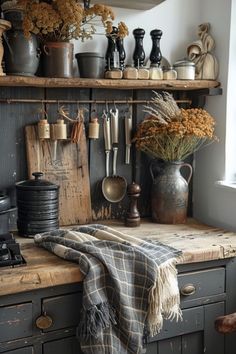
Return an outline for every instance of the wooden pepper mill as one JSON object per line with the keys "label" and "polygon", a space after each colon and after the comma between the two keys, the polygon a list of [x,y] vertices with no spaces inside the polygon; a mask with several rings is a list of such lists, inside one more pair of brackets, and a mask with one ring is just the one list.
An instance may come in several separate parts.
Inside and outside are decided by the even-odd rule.
{"label": "wooden pepper mill", "polygon": [[160,66],[162,55],[160,48],[160,40],[162,36],[162,31],[158,29],[155,29],[151,31],[150,34],[152,41],[152,47],[150,55],[150,58],[151,64],[158,64],[158,66]]}
{"label": "wooden pepper mill", "polygon": [[133,30],[133,34],[135,39],[135,49],[133,55],[134,66],[138,68],[143,66],[145,58],[145,54],[143,46],[143,39],[145,34],[145,30],[141,28],[138,28]]}
{"label": "wooden pepper mill", "polygon": [[137,202],[140,195],[141,189],[139,185],[134,182],[131,183],[133,184],[128,185],[127,190],[127,194],[130,199],[130,203],[128,212],[127,212],[125,221],[125,225],[129,227],[135,227],[140,226],[140,215],[137,206]]}

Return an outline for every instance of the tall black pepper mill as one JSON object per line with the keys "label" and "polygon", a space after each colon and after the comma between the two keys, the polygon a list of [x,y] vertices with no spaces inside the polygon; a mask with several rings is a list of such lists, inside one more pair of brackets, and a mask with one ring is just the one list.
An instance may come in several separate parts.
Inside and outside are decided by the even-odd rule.
{"label": "tall black pepper mill", "polygon": [[140,215],[137,206],[137,202],[140,195],[141,189],[139,185],[134,182],[133,183],[128,185],[127,188],[127,194],[130,199],[130,203],[128,212],[126,214],[125,225],[129,227],[135,227],[140,226]]}
{"label": "tall black pepper mill", "polygon": [[117,37],[118,29],[118,28],[114,26],[112,27],[112,31],[108,36],[107,34],[108,44],[107,49],[105,57],[106,61],[106,70],[111,70],[109,69],[118,68],[118,70],[120,65],[119,62],[119,54],[117,46],[116,37]]}
{"label": "tall black pepper mill", "polygon": [[133,55],[134,66],[136,67],[143,66],[145,58],[145,54],[143,46],[143,39],[145,34],[145,30],[141,28],[136,28],[138,29],[134,29],[133,34],[136,42],[135,45],[135,49]]}
{"label": "tall black pepper mill", "polygon": [[150,34],[152,41],[152,47],[150,55],[150,58],[151,64],[158,64],[158,66],[160,66],[162,55],[160,48],[160,40],[162,36],[162,31],[158,29],[155,29],[151,31]]}
{"label": "tall black pepper mill", "polygon": [[90,5],[90,0],[86,0],[82,1],[84,2],[84,9],[89,9]]}
{"label": "tall black pepper mill", "polygon": [[123,42],[123,38],[118,37],[116,40],[117,48],[119,53],[119,57],[120,65],[121,70],[124,70],[124,66],[126,66],[124,64],[126,56],[126,55]]}

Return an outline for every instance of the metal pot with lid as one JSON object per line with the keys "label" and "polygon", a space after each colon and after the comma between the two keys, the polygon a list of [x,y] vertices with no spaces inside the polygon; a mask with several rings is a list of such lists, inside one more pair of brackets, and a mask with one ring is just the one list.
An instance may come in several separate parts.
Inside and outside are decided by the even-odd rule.
{"label": "metal pot with lid", "polygon": [[10,213],[15,211],[16,208],[12,207],[11,209],[11,201],[9,195],[6,194],[2,191],[0,191],[0,235],[4,234],[9,232],[10,220]]}
{"label": "metal pot with lid", "polygon": [[8,210],[10,207],[10,197],[2,192],[1,190],[0,193],[0,212]]}
{"label": "metal pot with lid", "polygon": [[34,179],[23,181],[16,183],[16,191],[18,211],[18,216],[17,225],[19,234],[23,236],[32,236],[37,233],[55,230],[59,227],[59,186],[47,180],[42,179],[43,173],[41,172],[33,172]]}

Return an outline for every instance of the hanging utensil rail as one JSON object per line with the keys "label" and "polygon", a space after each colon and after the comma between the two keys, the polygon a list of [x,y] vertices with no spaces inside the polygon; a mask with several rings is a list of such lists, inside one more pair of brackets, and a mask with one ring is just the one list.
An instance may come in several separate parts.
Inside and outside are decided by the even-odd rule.
{"label": "hanging utensil rail", "polygon": [[[125,104],[131,105],[135,104],[149,104],[153,101],[149,100],[110,100],[112,99],[106,100],[68,100],[64,99],[60,100],[50,99],[10,99],[0,98],[0,103],[6,103],[10,104],[15,103],[32,103],[53,104],[63,104],[61,103],[75,104]],[[192,101],[188,99],[183,99],[179,100],[176,100],[177,103],[186,103],[190,105],[191,105]]]}

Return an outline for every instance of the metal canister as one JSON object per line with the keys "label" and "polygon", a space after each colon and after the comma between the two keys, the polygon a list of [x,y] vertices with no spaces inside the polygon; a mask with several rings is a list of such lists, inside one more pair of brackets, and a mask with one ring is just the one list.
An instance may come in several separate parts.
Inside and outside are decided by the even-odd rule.
{"label": "metal canister", "polygon": [[59,227],[59,186],[49,181],[42,179],[43,173],[41,172],[33,172],[34,179],[23,181],[16,183],[16,190],[18,214],[17,224],[19,235],[30,237],[38,233],[55,230]]}

